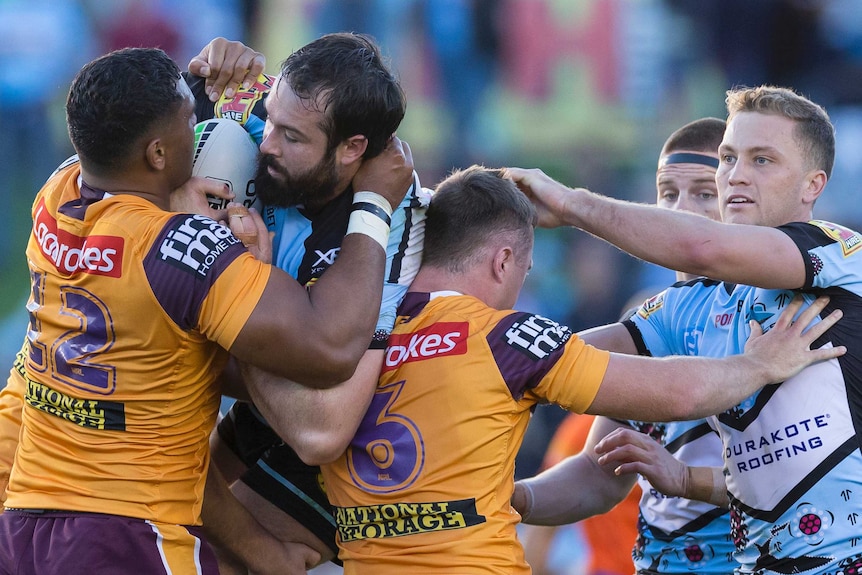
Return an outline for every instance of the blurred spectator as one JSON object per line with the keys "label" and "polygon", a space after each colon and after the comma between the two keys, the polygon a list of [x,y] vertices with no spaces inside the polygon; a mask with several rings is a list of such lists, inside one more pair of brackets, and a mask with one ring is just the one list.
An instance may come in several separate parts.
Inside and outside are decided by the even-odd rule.
{"label": "blurred spectator", "polygon": [[[91,49],[88,23],[78,3],[70,0],[2,0],[0,4],[0,115],[0,156],[4,165],[0,171],[0,198],[6,208],[23,202],[28,206],[41,185],[64,158],[72,153],[70,146],[62,146],[57,143],[65,140],[62,117],[54,118],[54,110],[61,107],[69,81],[80,66],[90,59]],[[24,220],[22,228],[13,224],[0,227],[0,241],[4,247],[0,252],[0,270],[10,263],[10,256],[23,263],[23,247],[29,222]]]}
{"label": "blurred spectator", "polygon": [[505,3],[494,0],[420,0],[421,18],[425,37],[434,66],[433,71],[441,100],[452,118],[445,146],[444,169],[467,166],[475,162],[484,163],[480,151],[483,145],[480,115],[487,102],[486,97],[488,89],[496,81],[500,56],[499,22],[501,8]]}

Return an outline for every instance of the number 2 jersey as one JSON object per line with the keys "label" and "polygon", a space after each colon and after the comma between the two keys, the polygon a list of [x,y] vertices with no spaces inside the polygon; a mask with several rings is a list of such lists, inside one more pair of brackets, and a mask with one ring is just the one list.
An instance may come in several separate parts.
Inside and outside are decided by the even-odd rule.
{"label": "number 2 jersey", "polygon": [[[707,419],[721,436],[727,487],[731,500],[731,532],[741,573],[794,573],[821,574],[856,573],[862,565],[862,455],[859,450],[862,415],[862,237],[853,231],[825,221],[795,222],[779,228],[797,244],[805,263],[806,277],[802,292],[808,302],[823,294],[832,298],[822,317],[838,307],[845,316],[812,346],[847,345],[847,355],[813,365],[781,384],[767,386],[732,409]],[[741,352],[750,333],[749,320],[755,320],[768,331],[795,293],[787,290],[770,290],[701,279],[676,285],[650,300],[628,321],[633,335],[654,356],[677,354],[718,357]]]}
{"label": "number 2 jersey", "polygon": [[81,182],[77,161],[61,167],[38,193],[33,205],[33,229],[27,249],[32,288],[26,362],[23,426],[8,489],[8,508],[86,511],[121,515],[183,525],[198,524],[209,454],[208,437],[215,421],[220,391],[214,381],[227,359],[227,352],[260,299],[272,268],[255,260],[227,228],[204,216],[168,212],[139,197],[125,194],[116,196],[90,188]]}
{"label": "number 2 jersey", "polygon": [[530,573],[514,528],[520,518],[509,503],[514,486],[514,461],[535,403],[549,400],[581,413],[592,403],[608,364],[609,354],[586,345],[567,328],[535,314],[492,309],[477,299],[452,292],[425,293],[411,292],[405,297],[385,353],[384,365],[374,398],[346,454],[323,469],[328,496],[333,505],[341,557],[347,574],[458,573]]}

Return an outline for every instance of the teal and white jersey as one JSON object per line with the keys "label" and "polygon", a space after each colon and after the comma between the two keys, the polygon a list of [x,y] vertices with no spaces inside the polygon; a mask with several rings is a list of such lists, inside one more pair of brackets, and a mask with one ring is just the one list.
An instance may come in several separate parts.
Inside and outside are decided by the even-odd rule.
{"label": "teal and white jersey", "polygon": [[[652,574],[730,574],[737,564],[733,557],[734,547],[730,534],[729,511],[703,502],[677,497],[667,497],[656,490],[639,474],[638,479],[642,494],[639,505],[638,536],[632,555],[637,573]],[[677,458],[691,466],[722,466],[722,448],[719,437],[704,419],[691,421],[660,423],[625,421],[621,422],[651,436]]]}
{"label": "teal and white jersey", "polygon": [[[727,486],[731,499],[731,531],[739,573],[836,575],[862,572],[862,460],[859,431],[862,427],[862,239],[857,232],[821,220],[804,223],[793,223],[779,228],[797,244],[806,264],[806,281],[802,292],[808,303],[824,293],[832,298],[823,316],[840,307],[845,317],[813,345],[818,346],[847,345],[848,353],[840,358],[816,364],[781,384],[767,386],[732,409],[707,419],[721,437]],[[719,357],[742,352],[750,331],[747,321],[755,319],[768,331],[794,296],[794,291],[761,289],[701,279],[675,285],[646,302],[627,324],[637,343],[655,357],[675,354]]]}

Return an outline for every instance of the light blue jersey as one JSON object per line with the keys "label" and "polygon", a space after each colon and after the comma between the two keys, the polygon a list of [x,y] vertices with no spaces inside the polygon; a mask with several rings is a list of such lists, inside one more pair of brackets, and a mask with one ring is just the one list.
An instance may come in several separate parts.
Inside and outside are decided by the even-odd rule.
{"label": "light blue jersey", "polygon": [[[264,207],[263,217],[268,229],[275,232],[273,240],[273,264],[285,271],[304,285],[311,286],[336,259],[347,228],[353,194],[346,192],[313,214],[296,207],[280,208]],[[383,349],[396,317],[396,310],[419,268],[424,235],[425,212],[432,192],[421,187],[417,177],[414,173],[414,183],[398,207],[392,212],[380,315],[376,328],[374,347]]]}
{"label": "light blue jersey", "polygon": [[[806,264],[806,282],[802,291],[807,303],[824,294],[832,298],[822,317],[839,307],[845,317],[813,346],[847,345],[848,351],[845,356],[811,366],[781,384],[767,386],[732,409],[707,420],[721,437],[727,486],[731,501],[731,531],[740,573],[837,575],[862,572],[862,462],[858,429],[862,424],[862,238],[858,233],[826,222],[793,223],[779,228],[797,244]],[[647,301],[628,322],[639,346],[643,345],[654,357],[674,354],[718,357],[742,352],[750,331],[748,321],[755,318],[766,331],[772,327],[795,293],[788,290],[769,290],[702,279],[676,285]]]}

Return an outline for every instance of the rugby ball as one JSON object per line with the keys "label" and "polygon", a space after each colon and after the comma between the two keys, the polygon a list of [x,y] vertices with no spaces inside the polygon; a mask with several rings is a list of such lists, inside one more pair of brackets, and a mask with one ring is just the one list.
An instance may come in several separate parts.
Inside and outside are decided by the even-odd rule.
{"label": "rugby ball", "polygon": [[[198,123],[195,127],[194,136],[195,148],[192,175],[204,177],[225,182],[236,196],[233,201],[243,204],[246,208],[253,207],[260,210],[260,202],[256,200],[254,181],[258,152],[258,147],[253,139],[238,122],[228,119],[215,118]],[[215,209],[226,208],[227,200],[209,196],[209,204]]]}

